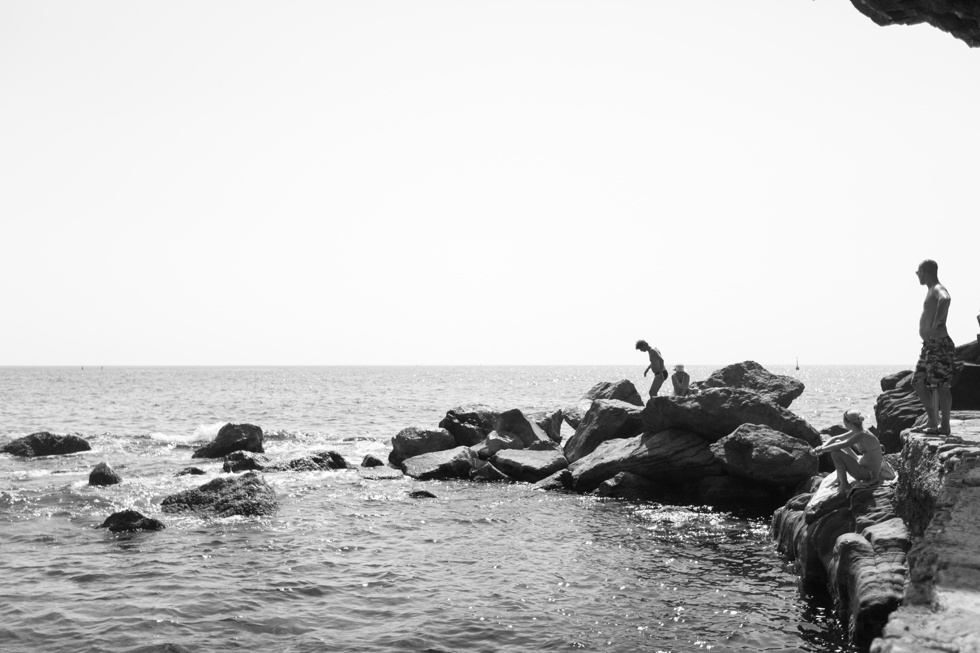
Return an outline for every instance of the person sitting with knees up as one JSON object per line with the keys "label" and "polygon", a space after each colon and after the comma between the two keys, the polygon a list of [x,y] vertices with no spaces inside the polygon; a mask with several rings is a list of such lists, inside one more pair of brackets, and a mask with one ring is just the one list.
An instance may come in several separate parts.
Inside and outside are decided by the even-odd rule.
{"label": "person sitting with knees up", "polygon": [[814,449],[815,454],[830,452],[837,476],[838,493],[847,492],[850,488],[847,478],[848,474],[858,481],[878,481],[883,463],[883,454],[881,446],[876,436],[863,428],[864,417],[856,410],[850,409],[843,414],[843,423],[849,430],[848,432],[831,438],[821,446]]}

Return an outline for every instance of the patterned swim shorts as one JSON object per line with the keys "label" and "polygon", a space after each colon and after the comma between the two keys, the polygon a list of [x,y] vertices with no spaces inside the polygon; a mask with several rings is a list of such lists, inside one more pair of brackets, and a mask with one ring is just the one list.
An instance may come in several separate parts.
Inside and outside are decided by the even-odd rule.
{"label": "patterned swim shorts", "polygon": [[954,363],[955,345],[949,336],[923,341],[922,347],[919,359],[913,375],[913,383],[924,383],[927,387],[934,388],[950,384],[954,370]]}

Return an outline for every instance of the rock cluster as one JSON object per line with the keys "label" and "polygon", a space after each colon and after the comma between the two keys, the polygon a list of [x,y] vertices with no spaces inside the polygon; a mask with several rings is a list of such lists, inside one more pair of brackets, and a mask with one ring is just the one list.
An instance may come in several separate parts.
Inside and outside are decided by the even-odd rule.
{"label": "rock cluster", "polygon": [[[747,361],[721,369],[710,377],[712,386],[687,397],[653,397],[644,408],[635,387],[627,380],[599,383],[586,393],[579,405],[550,413],[527,415],[517,409],[498,412],[484,406],[453,408],[440,423],[440,428],[410,427],[393,436],[389,463],[420,480],[454,478],[504,482],[527,482],[543,489],[560,489],[640,499],[672,499],[764,509],[783,501],[795,485],[817,472],[817,459],[811,447],[821,443],[820,433],[785,407],[803,391],[797,380],[770,374],[755,362]],[[561,443],[560,420],[575,425],[575,432]]]}

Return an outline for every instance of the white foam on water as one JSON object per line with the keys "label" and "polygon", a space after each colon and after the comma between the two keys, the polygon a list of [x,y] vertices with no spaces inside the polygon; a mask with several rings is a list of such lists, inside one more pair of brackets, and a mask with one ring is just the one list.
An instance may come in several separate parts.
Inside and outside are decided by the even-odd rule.
{"label": "white foam on water", "polygon": [[183,435],[171,434],[160,432],[155,432],[150,434],[149,437],[153,441],[171,444],[189,444],[201,438],[196,435],[197,431],[193,434]]}
{"label": "white foam on water", "polygon": [[222,421],[209,424],[204,424],[196,426],[190,441],[197,441],[202,440],[209,441],[215,438],[222,427],[224,427],[229,422]]}

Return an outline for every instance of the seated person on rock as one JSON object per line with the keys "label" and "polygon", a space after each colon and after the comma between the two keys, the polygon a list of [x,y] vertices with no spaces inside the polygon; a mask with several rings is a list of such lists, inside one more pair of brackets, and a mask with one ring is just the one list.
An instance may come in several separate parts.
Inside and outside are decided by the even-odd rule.
{"label": "seated person on rock", "polygon": [[850,489],[847,478],[848,474],[856,480],[877,482],[880,476],[883,460],[883,452],[876,436],[863,428],[864,417],[856,410],[852,409],[844,412],[843,423],[849,430],[848,432],[831,438],[821,446],[814,449],[815,454],[830,452],[835,468],[837,476],[838,492],[843,493]]}
{"label": "seated person on rock", "polygon": [[682,397],[690,394],[690,378],[689,374],[685,372],[683,365],[678,364],[674,366],[674,373],[671,378],[674,396]]}

